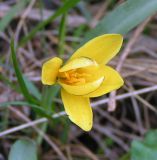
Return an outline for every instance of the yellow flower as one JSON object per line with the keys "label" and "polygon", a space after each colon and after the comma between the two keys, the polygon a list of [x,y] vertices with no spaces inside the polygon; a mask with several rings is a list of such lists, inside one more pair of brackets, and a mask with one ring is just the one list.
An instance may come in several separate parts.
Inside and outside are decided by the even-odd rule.
{"label": "yellow flower", "polygon": [[110,59],[114,57],[119,51],[121,47],[123,41],[123,37],[118,34],[104,34],[106,35],[99,36],[91,40],[84,45],[75,52],[66,63],[62,66],[63,63],[61,59],[57,57],[52,58],[43,64],[42,71],[42,83],[46,85],[52,85],[56,83],[60,84],[62,88],[61,89],[61,95],[66,113],[69,115],[70,120],[84,130],[87,131],[91,130],[93,122],[93,117],[92,110],[90,104],[89,97],[97,97],[119,88],[124,84],[123,80],[117,71],[106,65]]}

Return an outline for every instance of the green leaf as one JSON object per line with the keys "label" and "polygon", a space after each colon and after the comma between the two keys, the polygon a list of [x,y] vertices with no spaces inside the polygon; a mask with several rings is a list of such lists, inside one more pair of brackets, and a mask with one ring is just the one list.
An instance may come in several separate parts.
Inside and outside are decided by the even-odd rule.
{"label": "green leaf", "polygon": [[37,160],[37,147],[34,141],[30,139],[20,139],[22,140],[17,140],[12,146],[10,151],[8,160],[29,160],[27,159],[32,160]]}
{"label": "green leaf", "polygon": [[11,106],[16,106],[20,107],[25,106],[31,107],[33,109],[39,114],[48,118],[52,118],[50,114],[51,113],[49,113],[44,109],[40,106],[26,102],[20,101],[13,101],[9,102],[4,102],[0,103],[0,109],[3,108],[5,108]]}
{"label": "green leaf", "polygon": [[20,88],[24,96],[27,100],[29,102],[37,103],[30,94],[23,78],[23,76],[17,61],[17,59],[14,47],[14,42],[12,39],[11,44],[11,52],[13,64],[16,75],[20,86]]}
{"label": "green leaf", "polygon": [[64,52],[64,46],[66,34],[66,18],[67,20],[66,16],[67,18],[67,13],[63,14],[63,15],[60,22],[59,31],[59,38],[58,51],[60,56],[62,56]]}
{"label": "green leaf", "polygon": [[156,160],[157,158],[157,130],[152,130],[154,131],[149,131],[146,135],[143,141],[138,141],[136,140],[132,142],[131,149],[131,159],[134,160]]}
{"label": "green leaf", "polygon": [[52,22],[54,20],[61,15],[65,13],[71,8],[75,6],[79,1],[80,0],[67,0],[62,7],[61,7],[51,16],[47,19],[48,20],[43,21],[36,26],[29,34],[28,32],[28,35],[23,38],[20,42],[20,46],[23,45],[33,38],[37,32],[43,28],[48,24]]}
{"label": "green leaf", "polygon": [[128,0],[119,6],[102,19],[97,25],[97,26],[86,34],[82,44],[96,36],[107,33],[118,33],[125,34],[147,18],[148,17],[154,14],[157,10],[157,0]]}
{"label": "green leaf", "polygon": [[29,1],[30,0],[22,0],[20,1],[10,9],[10,10],[0,21],[0,31],[2,31],[3,33],[4,30],[10,22],[17,14],[18,13],[22,11]]}
{"label": "green leaf", "polygon": [[53,101],[54,99],[57,95],[60,89],[61,88],[57,85],[52,85],[54,86],[44,86],[43,89],[41,104],[44,108],[45,110],[51,113],[52,112],[54,112],[54,107],[55,103]]}
{"label": "green leaf", "polygon": [[23,78],[27,88],[29,89],[29,93],[30,93],[39,100],[41,100],[41,95],[38,89],[27,77],[23,76],[25,78]]}

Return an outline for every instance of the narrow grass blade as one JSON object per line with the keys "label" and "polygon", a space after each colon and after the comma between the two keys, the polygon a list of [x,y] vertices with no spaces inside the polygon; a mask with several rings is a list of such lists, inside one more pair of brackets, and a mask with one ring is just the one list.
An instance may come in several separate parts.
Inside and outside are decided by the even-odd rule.
{"label": "narrow grass blade", "polygon": [[52,86],[44,86],[43,89],[41,104],[44,108],[45,110],[51,113],[55,112],[54,111],[54,107],[53,109],[54,105],[54,101],[53,103],[54,96],[55,98],[58,93],[60,88],[58,85],[54,85]]}
{"label": "narrow grass blade", "polygon": [[42,108],[40,107],[42,106],[40,106],[26,102],[22,101],[12,101],[10,102],[6,102],[0,103],[0,109],[9,108],[7,107],[13,106],[20,107],[25,106],[30,107],[39,113],[39,114],[48,118],[51,118],[51,115],[48,113]]}
{"label": "narrow grass blade", "polygon": [[66,32],[66,21],[67,13],[64,13],[66,14],[62,14],[64,15],[62,16],[59,28],[59,39],[58,50],[61,58],[62,54],[63,56],[64,51],[64,47]]}
{"label": "narrow grass blade", "polygon": [[24,76],[24,81],[26,85],[26,86],[29,90],[29,94],[30,93],[36,98],[40,101],[41,99],[41,94],[38,89],[35,85],[35,84],[31,82],[28,78]]}
{"label": "narrow grass blade", "polygon": [[20,86],[20,88],[24,96],[28,102],[30,102],[37,103],[30,94],[27,88],[24,80],[20,69],[17,61],[15,50],[14,46],[14,42],[12,39],[11,44],[11,52],[13,64],[16,75]]}
{"label": "narrow grass blade", "polygon": [[36,26],[29,34],[28,32],[28,35],[23,38],[22,39],[19,44],[19,46],[22,46],[23,45],[33,38],[37,32],[43,28],[48,24],[54,20],[58,17],[66,12],[68,11],[66,10],[68,10],[76,5],[79,1],[80,0],[69,0],[65,2],[63,6],[58,9],[54,14],[47,19],[48,20],[43,21]]}
{"label": "narrow grass blade", "polygon": [[157,10],[157,0],[128,0],[119,6],[111,12],[100,21],[95,28],[88,32],[87,33],[84,38],[82,44],[96,36],[107,33],[118,33],[125,34],[135,27],[140,23],[146,19],[148,17],[154,14]]}

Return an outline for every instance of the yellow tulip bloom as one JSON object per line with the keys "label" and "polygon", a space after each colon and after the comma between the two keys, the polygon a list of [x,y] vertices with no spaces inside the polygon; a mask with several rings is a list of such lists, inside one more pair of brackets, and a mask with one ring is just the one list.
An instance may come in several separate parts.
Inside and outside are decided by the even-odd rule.
{"label": "yellow tulip bloom", "polygon": [[46,85],[52,85],[56,83],[60,84],[62,88],[61,89],[61,95],[64,106],[66,112],[69,116],[70,120],[84,130],[87,131],[91,130],[93,122],[93,115],[89,99],[91,97],[97,97],[117,89],[123,85],[123,80],[117,71],[106,65],[119,51],[122,45],[123,37],[119,34],[104,34],[106,35],[99,36],[91,40],[84,45],[75,52],[67,62],[63,66],[63,62],[60,58],[56,57],[53,58],[44,63],[42,69],[42,83]]}

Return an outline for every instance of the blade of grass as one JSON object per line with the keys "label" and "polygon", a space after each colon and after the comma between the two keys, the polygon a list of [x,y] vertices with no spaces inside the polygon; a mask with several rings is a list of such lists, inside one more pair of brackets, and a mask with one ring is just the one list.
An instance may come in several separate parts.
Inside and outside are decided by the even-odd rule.
{"label": "blade of grass", "polygon": [[9,110],[7,109],[3,109],[5,110],[1,111],[1,119],[0,128],[0,132],[7,129],[9,125],[9,115],[10,117]]}
{"label": "blade of grass", "polygon": [[22,101],[12,101],[10,102],[6,102],[0,103],[0,109],[8,108],[10,106],[14,106],[18,107],[27,106],[32,108],[36,110],[37,112],[38,110],[38,114],[39,112],[42,116],[43,115],[48,118],[52,118],[50,113],[46,112],[43,108],[40,107],[42,106],[40,106],[26,102]]}
{"label": "blade of grass", "polygon": [[[30,93],[39,100],[41,100],[41,95],[37,87],[25,76],[23,76],[23,78],[27,88],[28,88]],[[11,88],[16,91],[16,92],[21,93],[21,91],[18,85],[13,83],[13,82],[9,80],[11,79],[8,79],[5,75],[1,74],[0,75],[0,80],[4,82],[3,83],[9,86],[11,87],[9,88]],[[10,70],[11,68],[11,66],[9,66],[5,68],[7,69],[5,70]]]}
{"label": "blade of grass", "polygon": [[[88,27],[84,24],[81,25],[74,30],[73,33],[73,37],[80,37],[84,35],[87,28]],[[73,49],[74,48],[77,48],[78,44],[78,42],[73,41],[71,45]]]}
{"label": "blade of grass", "polygon": [[41,95],[38,89],[35,85],[35,84],[30,81],[27,77],[23,76],[24,77],[24,81],[26,85],[26,86],[29,90],[30,93],[40,101],[41,99]]}
{"label": "blade of grass", "polygon": [[60,57],[62,57],[64,52],[64,47],[66,32],[66,21],[67,13],[64,13],[66,14],[62,14],[64,15],[62,16],[59,28],[59,39],[58,50]]}
{"label": "blade of grass", "polygon": [[14,42],[15,41],[11,40],[11,52],[13,64],[16,75],[20,86],[20,88],[23,94],[27,101],[31,103],[38,104],[38,103],[30,94],[28,90],[22,75],[22,73],[18,64],[16,55],[14,46]]}
{"label": "blade of grass", "polygon": [[42,97],[41,104],[44,108],[46,110],[49,112],[53,112],[54,114],[54,104],[53,99],[55,98],[59,91],[60,87],[57,85],[53,85],[55,86],[44,86],[43,88]]}
{"label": "blade of grass", "polygon": [[[57,95],[59,91],[60,87],[57,85],[53,85],[55,86],[43,86],[42,96],[41,103],[41,104],[46,111],[50,114],[55,113],[54,111],[55,109],[55,102],[53,101],[54,99]],[[41,125],[40,129],[44,132],[46,132],[47,131],[48,123],[45,123]],[[44,136],[40,135],[37,138],[37,142],[39,146],[42,143],[43,137]],[[55,122],[55,120],[52,121]]]}
{"label": "blade of grass", "polygon": [[88,32],[87,33],[84,38],[82,42],[82,44],[83,44],[94,37],[95,37],[102,34],[109,33],[118,33],[125,34],[135,27],[140,23],[146,19],[148,17],[154,14],[157,10],[157,1],[155,0],[133,0],[129,0],[125,2],[112,11],[99,22],[95,28]]}
{"label": "blade of grass", "polygon": [[37,32],[43,28],[48,24],[54,20],[58,17],[66,12],[68,11],[66,10],[68,10],[76,5],[80,0],[69,0],[65,2],[63,6],[58,9],[55,13],[46,20],[41,22],[42,23],[39,23],[30,33],[29,32],[27,36],[23,37],[19,44],[19,46],[22,46],[23,45],[33,38]]}

